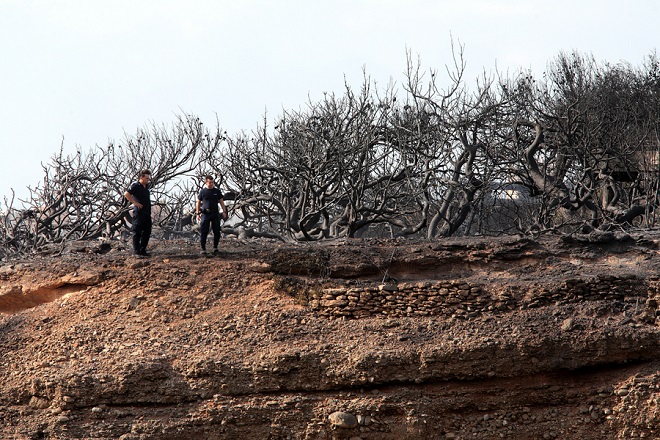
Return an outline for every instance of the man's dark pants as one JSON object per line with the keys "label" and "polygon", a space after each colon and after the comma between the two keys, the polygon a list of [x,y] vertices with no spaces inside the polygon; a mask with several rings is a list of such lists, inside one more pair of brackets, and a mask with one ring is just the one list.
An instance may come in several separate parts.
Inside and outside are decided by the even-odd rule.
{"label": "man's dark pants", "polygon": [[139,214],[133,217],[132,226],[132,232],[133,248],[134,252],[139,253],[145,252],[148,244],[152,229],[152,221],[150,215],[141,215]]}
{"label": "man's dark pants", "polygon": [[211,213],[203,213],[201,217],[200,232],[201,249],[204,250],[206,249],[206,240],[208,236],[211,227],[213,232],[213,237],[214,249],[218,247],[219,242],[220,238],[220,217],[219,212],[213,212]]}

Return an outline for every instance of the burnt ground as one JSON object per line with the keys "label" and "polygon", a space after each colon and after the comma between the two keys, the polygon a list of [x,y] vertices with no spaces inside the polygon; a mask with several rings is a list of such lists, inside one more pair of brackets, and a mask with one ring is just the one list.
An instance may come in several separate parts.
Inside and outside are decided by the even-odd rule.
{"label": "burnt ground", "polygon": [[36,255],[29,259],[2,263],[0,272],[0,438],[31,439],[453,439],[603,439],[658,438],[660,434],[660,338],[654,292],[624,292],[620,299],[604,298],[521,307],[473,316],[374,316],[357,319],[323,318],[307,304],[311,294],[325,288],[397,282],[453,279],[485,284],[491,292],[528,292],[575,278],[633,276],[647,289],[660,273],[659,236],[621,235],[568,239],[557,236],[453,239],[429,241],[391,240],[340,240],[311,244],[288,244],[271,241],[224,239],[220,257],[202,258],[191,241],[154,241],[149,259],[130,258],[123,242],[77,244],[60,255]]}

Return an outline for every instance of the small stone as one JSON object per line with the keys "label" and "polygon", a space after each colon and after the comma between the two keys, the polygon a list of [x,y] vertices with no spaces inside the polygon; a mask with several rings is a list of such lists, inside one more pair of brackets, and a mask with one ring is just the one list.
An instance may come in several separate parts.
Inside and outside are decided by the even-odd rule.
{"label": "small stone", "polygon": [[29,406],[33,408],[40,409],[44,409],[49,407],[50,403],[48,399],[36,396],[32,396],[29,402]]}
{"label": "small stone", "polygon": [[573,318],[568,318],[564,320],[561,326],[561,330],[564,332],[568,332],[572,330],[573,329],[574,323]]}
{"label": "small stone", "polygon": [[382,284],[379,286],[379,290],[389,292],[396,292],[398,291],[398,287],[396,284],[392,283],[388,283],[386,284]]}
{"label": "small stone", "polygon": [[140,260],[142,261],[127,261],[126,266],[130,269],[138,269],[144,267],[150,266],[150,262],[145,260]]}
{"label": "small stone", "polygon": [[371,425],[372,422],[371,417],[362,415],[357,415],[357,418],[356,416],[359,425],[363,426],[367,426]]}
{"label": "small stone", "polygon": [[329,415],[328,420],[335,426],[342,428],[346,428],[348,429],[357,427],[358,423],[357,419],[354,415],[347,413],[338,411]]}
{"label": "small stone", "polygon": [[261,263],[256,263],[250,266],[249,267],[248,269],[253,272],[260,273],[264,273],[271,272],[273,267],[269,264],[264,262],[259,262]]}

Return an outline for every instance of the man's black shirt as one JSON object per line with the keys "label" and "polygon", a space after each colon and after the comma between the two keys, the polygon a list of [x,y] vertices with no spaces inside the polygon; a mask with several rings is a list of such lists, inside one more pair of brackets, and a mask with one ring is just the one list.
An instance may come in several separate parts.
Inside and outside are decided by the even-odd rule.
{"label": "man's black shirt", "polygon": [[205,187],[201,189],[201,190],[198,196],[198,200],[202,201],[201,208],[202,210],[212,212],[219,212],[219,204],[220,200],[223,200],[223,195],[221,191],[216,187],[209,189]]}
{"label": "man's black shirt", "polygon": [[133,210],[135,214],[142,216],[151,216],[151,208],[150,193],[148,189],[143,186],[140,182],[135,182],[128,188],[127,192],[133,196],[139,203],[143,205],[142,209],[137,210],[139,209],[134,206]]}

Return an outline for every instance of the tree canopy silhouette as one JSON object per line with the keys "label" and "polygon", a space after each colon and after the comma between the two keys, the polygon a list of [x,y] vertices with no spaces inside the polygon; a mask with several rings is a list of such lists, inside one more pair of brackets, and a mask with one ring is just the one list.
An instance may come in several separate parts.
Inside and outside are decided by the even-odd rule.
{"label": "tree canopy silhouette", "polygon": [[222,227],[227,235],[276,237],[285,240],[311,240],[372,235],[438,237],[466,234],[536,233],[544,231],[585,232],[597,229],[655,228],[659,189],[660,107],[660,62],[653,52],[640,65],[599,63],[591,56],[578,53],[559,53],[540,78],[525,70],[509,75],[485,73],[472,84],[466,83],[463,49],[457,48],[447,68],[447,84],[441,84],[436,70],[424,70],[420,62],[407,55],[405,83],[381,88],[366,74],[358,90],[346,84],[342,93],[330,93],[295,110],[285,110],[272,121],[266,119],[253,130],[228,135],[218,123],[210,129],[192,114],[180,114],[172,124],[148,125],[116,142],[67,155],[60,149],[43,168],[43,178],[24,201],[6,196],[0,222],[1,256],[9,258],[48,248],[58,250],[71,241],[115,237],[128,223],[129,203],[121,196],[141,168],[152,169],[155,225],[165,230],[180,228],[187,211],[192,208],[203,174],[217,175],[230,206],[230,221]]}

